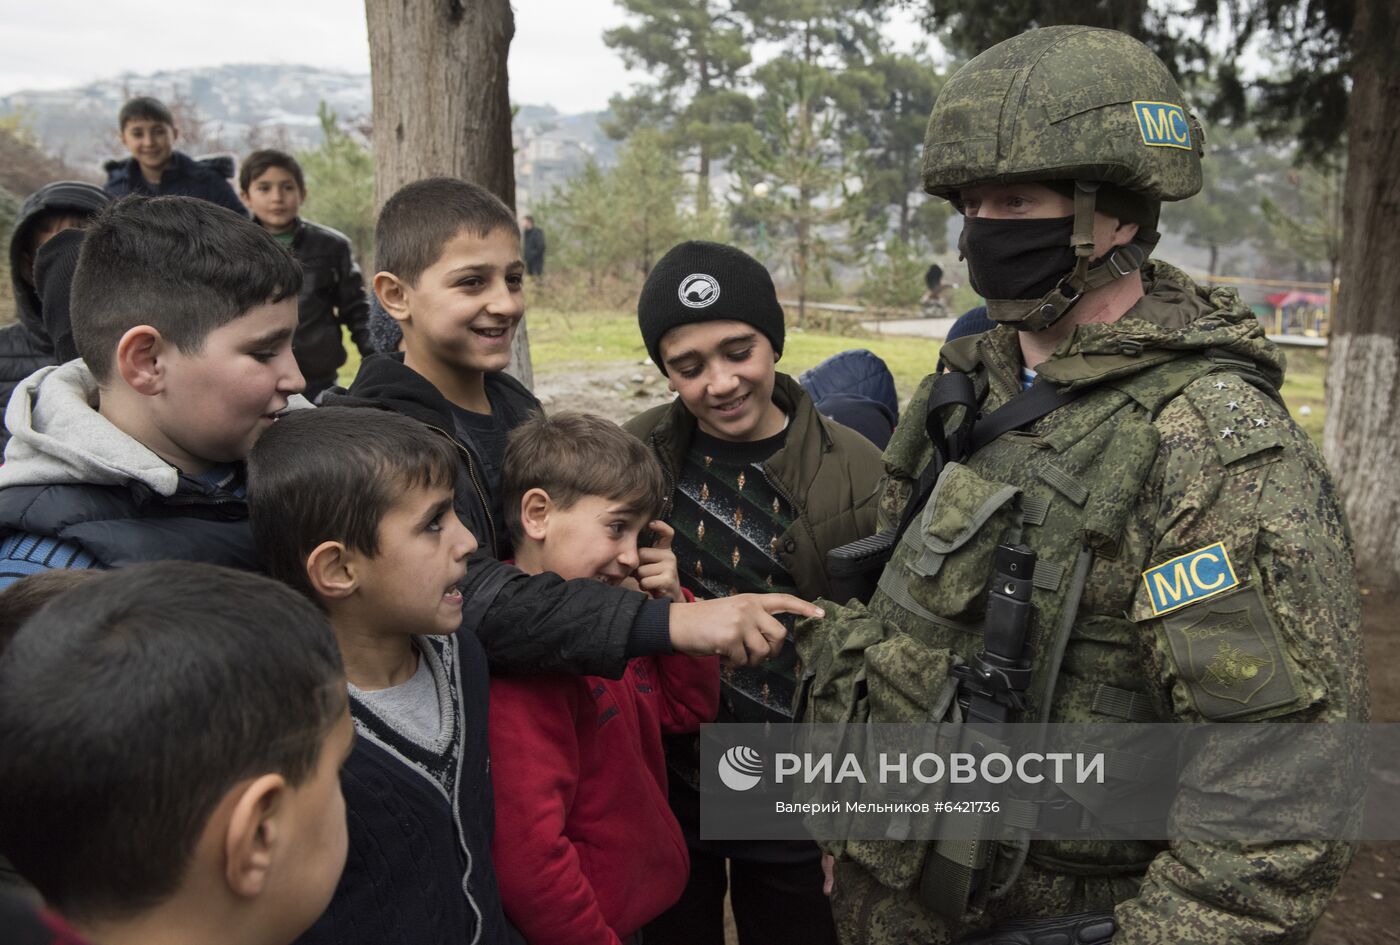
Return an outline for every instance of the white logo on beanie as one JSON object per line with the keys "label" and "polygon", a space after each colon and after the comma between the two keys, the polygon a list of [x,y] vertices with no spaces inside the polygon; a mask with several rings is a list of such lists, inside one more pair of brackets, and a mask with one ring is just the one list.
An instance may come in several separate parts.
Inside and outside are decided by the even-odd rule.
{"label": "white logo on beanie", "polygon": [[698,309],[707,307],[713,304],[720,297],[720,286],[715,278],[706,274],[696,273],[688,276],[681,281],[678,292],[679,299],[685,307]]}

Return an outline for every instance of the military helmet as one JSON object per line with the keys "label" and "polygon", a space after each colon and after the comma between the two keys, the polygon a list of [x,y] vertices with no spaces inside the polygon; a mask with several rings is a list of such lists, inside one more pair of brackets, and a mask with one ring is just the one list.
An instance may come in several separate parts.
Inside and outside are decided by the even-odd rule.
{"label": "military helmet", "polygon": [[1057,26],[1029,31],[1005,41],[975,57],[947,81],[932,110],[925,138],[923,180],[926,192],[956,201],[959,191],[974,184],[1058,180],[1095,181],[1119,186],[1153,200],[1179,201],[1200,191],[1202,184],[1201,164],[1204,142],[1200,124],[1187,108],[1181,90],[1161,60],[1141,42],[1117,31],[1079,26]]}
{"label": "military helmet", "polygon": [[[924,190],[961,206],[960,191],[975,185],[1026,182],[1072,182],[1074,268],[1040,299],[987,300],[989,317],[1028,331],[1039,331],[1059,321],[1085,293],[1137,272],[1159,239],[1155,226],[1160,201],[1185,199],[1202,189],[1203,132],[1165,65],[1143,44],[1121,32],[1080,26],[1058,26],[1029,31],[1000,43],[973,59],[948,80],[935,103],[926,133],[923,170]],[[1130,243],[1116,247],[1102,260],[1094,261],[1093,225],[1095,208],[1136,208],[1140,228]]]}

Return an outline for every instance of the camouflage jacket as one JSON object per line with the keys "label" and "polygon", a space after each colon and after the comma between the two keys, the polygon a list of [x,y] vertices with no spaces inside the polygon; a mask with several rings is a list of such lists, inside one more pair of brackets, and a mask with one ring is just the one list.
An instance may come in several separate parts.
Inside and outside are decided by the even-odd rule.
{"label": "camouflage jacket", "polygon": [[[1273,395],[1283,376],[1283,359],[1232,288],[1197,288],[1183,272],[1157,262],[1143,269],[1147,296],[1116,323],[1080,326],[1037,371],[1056,386],[1084,392],[1079,399],[948,469],[887,569],[867,614],[836,607],[841,634],[873,617],[870,639],[904,648],[900,660],[866,649],[868,721],[918,721],[919,705],[900,696],[930,684],[906,675],[910,663],[923,663],[924,674],[946,672],[948,659],[978,650],[991,551],[1011,527],[999,502],[1016,494],[1016,534],[1042,557],[1036,571],[1033,697],[1041,691],[1077,554],[1091,561],[1048,706],[1027,713],[1053,722],[1136,721],[1362,721],[1368,716],[1359,627],[1359,599],[1347,526],[1322,457]],[[929,913],[910,890],[922,858],[908,859],[898,844],[840,845],[835,909],[846,941],[946,942],[974,926],[1019,918],[1113,909],[1121,928],[1114,942],[1303,942],[1338,884],[1352,851],[1344,843],[1304,843],[1254,850],[1180,839],[1169,844],[1115,841],[1036,842],[1009,893],[956,924]],[[1021,359],[1015,330],[1001,327],[945,346],[943,364],[972,376],[984,415],[1020,392]],[[894,527],[933,451],[922,423],[905,422],[886,450],[880,527]],[[1185,776],[1229,796],[1249,793],[1267,773],[1234,770],[1227,759],[1200,759]],[[823,697],[839,703],[823,674],[818,642],[803,654],[816,671],[810,718],[822,721]],[[934,376],[925,381],[904,415],[923,418]]]}

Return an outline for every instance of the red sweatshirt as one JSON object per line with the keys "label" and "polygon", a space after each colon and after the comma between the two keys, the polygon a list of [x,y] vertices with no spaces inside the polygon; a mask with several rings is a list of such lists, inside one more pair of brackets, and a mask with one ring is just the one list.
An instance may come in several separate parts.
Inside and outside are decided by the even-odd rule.
{"label": "red sweatshirt", "polygon": [[505,914],[532,945],[617,945],[673,904],[680,896],[688,878],[688,855],[682,833],[667,803],[667,778],[660,734],[693,731],[716,716],[719,693],[718,657],[658,656],[632,659],[621,680],[558,675],[492,678],[490,694],[490,752],[496,811],[493,857]]}

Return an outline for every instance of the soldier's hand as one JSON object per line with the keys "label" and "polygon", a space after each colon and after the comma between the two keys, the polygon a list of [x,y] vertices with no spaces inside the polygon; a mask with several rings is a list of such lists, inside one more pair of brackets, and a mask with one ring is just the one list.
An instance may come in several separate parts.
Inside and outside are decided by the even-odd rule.
{"label": "soldier's hand", "polygon": [[722,598],[672,606],[669,611],[671,644],[676,652],[695,656],[719,655],[732,665],[749,666],[764,662],[779,652],[786,637],[786,629],[772,614],[787,613],[807,617],[823,617],[825,612],[815,605],[787,594],[743,594]]}
{"label": "soldier's hand", "polygon": [[834,889],[834,858],[832,855],[823,853],[821,859],[821,866],[823,874],[823,894],[828,897],[832,896]]}

